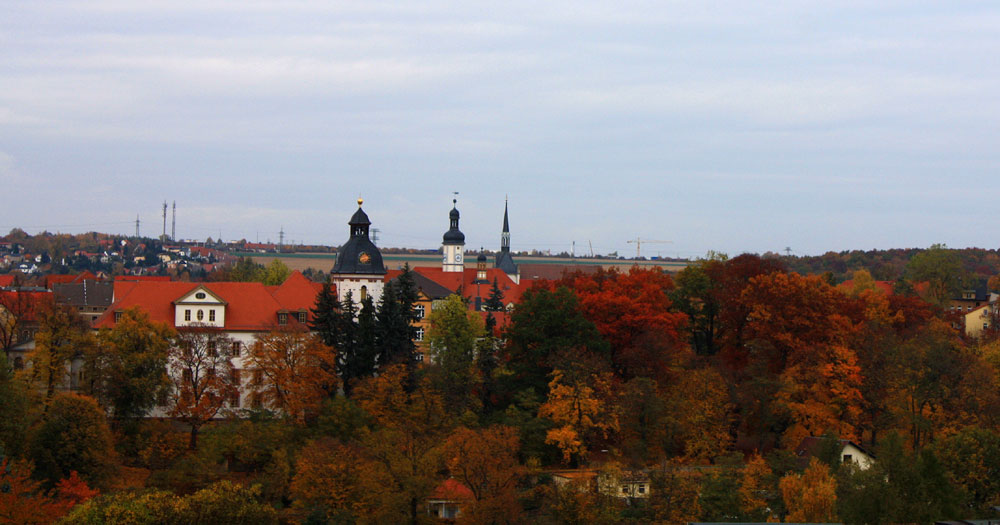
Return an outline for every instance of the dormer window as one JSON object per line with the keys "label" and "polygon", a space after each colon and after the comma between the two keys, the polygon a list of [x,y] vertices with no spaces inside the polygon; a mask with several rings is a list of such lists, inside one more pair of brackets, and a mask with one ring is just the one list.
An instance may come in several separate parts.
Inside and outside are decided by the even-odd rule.
{"label": "dormer window", "polygon": [[297,318],[298,322],[302,323],[306,323],[307,319],[307,314],[305,311],[301,311],[297,313]]}
{"label": "dormer window", "polygon": [[278,324],[281,325],[286,325],[288,321],[288,314],[284,312],[279,312],[278,315]]}
{"label": "dormer window", "polygon": [[123,313],[122,311],[115,311],[114,314],[114,321],[116,322],[120,321],[121,317],[122,317]]}

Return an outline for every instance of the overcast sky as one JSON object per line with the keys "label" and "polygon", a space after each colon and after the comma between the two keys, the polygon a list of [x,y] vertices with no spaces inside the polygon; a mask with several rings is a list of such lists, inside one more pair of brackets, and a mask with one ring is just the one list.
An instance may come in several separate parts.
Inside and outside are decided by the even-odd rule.
{"label": "overcast sky", "polygon": [[359,194],[384,246],[439,247],[455,190],[469,248],[498,247],[504,200],[509,195],[513,249],[588,252],[634,254],[634,237],[673,242],[643,245],[643,255],[698,257],[710,249],[730,253],[792,250],[797,253],[931,245],[998,247],[997,206],[1000,183],[1000,3],[891,1],[650,2],[510,1],[479,6],[467,1],[110,1],[63,2],[0,0],[0,230],[133,233],[137,213],[145,236],[160,234],[162,201],[177,202],[177,237],[272,240],[283,226],[287,240],[340,245]]}

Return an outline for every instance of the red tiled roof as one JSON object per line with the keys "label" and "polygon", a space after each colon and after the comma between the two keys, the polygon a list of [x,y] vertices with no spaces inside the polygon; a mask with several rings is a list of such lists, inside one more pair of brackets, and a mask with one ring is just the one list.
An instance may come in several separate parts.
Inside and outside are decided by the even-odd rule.
{"label": "red tiled roof", "polygon": [[8,309],[22,322],[30,322],[36,320],[42,306],[48,302],[55,300],[51,291],[32,291],[6,290],[0,292],[0,306],[4,306],[4,309]]}
{"label": "red tiled roof", "polygon": [[152,281],[167,282],[172,280],[170,276],[141,275],[121,275],[114,278],[116,282],[123,281]]}
{"label": "red tiled roof", "polygon": [[455,479],[449,478],[440,483],[433,491],[429,499],[436,500],[442,500],[451,501],[472,499],[474,496],[471,489]]}
{"label": "red tiled roof", "polygon": [[283,285],[269,287],[257,282],[214,282],[200,283],[165,281],[115,281],[114,302],[104,314],[93,323],[98,327],[110,327],[114,325],[114,312],[133,307],[138,307],[147,312],[153,321],[166,322],[172,326],[175,318],[174,303],[195,289],[203,287],[227,303],[225,318],[225,329],[235,331],[253,331],[268,330],[276,325],[278,310],[298,311],[303,309],[307,311],[315,304],[315,299],[320,287],[297,272],[293,272]]}
{"label": "red tiled roof", "polygon": [[[428,267],[416,267],[411,270],[427,278],[444,287],[457,292],[461,289],[461,295],[470,300],[470,304],[474,304],[474,297],[481,297],[484,302],[489,296],[493,281],[496,279],[498,285],[503,294],[504,304],[517,303],[522,293],[529,285],[516,283],[502,270],[495,268],[487,268],[486,273],[486,283],[476,283],[477,269],[473,268],[465,268],[463,272],[445,272],[442,268]],[[385,276],[385,281],[387,282],[399,276],[402,270],[388,270]]]}
{"label": "red tiled roof", "polygon": [[11,274],[6,274],[4,275],[0,275],[0,287],[7,287],[13,285],[15,279],[15,275]]}

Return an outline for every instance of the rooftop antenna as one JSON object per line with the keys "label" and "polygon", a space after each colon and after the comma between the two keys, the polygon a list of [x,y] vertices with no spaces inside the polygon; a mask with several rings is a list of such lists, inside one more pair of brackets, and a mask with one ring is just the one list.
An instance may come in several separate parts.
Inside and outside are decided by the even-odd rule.
{"label": "rooftop antenna", "polygon": [[176,240],[176,201],[173,201],[172,219],[171,238],[172,240]]}

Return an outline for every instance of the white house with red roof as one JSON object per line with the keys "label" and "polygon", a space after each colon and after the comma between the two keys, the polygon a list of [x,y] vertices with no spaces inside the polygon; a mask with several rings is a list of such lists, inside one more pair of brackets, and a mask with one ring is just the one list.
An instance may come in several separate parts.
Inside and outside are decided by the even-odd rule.
{"label": "white house with red roof", "polygon": [[[165,323],[177,330],[192,326],[209,326],[218,328],[234,342],[231,352],[234,368],[244,370],[245,348],[254,342],[254,337],[282,326],[308,323],[311,319],[311,309],[322,286],[309,280],[296,270],[280,286],[269,286],[256,282],[209,282],[201,283],[149,280],[119,280],[114,283],[113,303],[104,314],[95,321],[95,328],[113,328],[125,310],[136,307],[147,313],[152,321]],[[244,383],[250,380],[249,374],[239,374]],[[234,408],[245,403],[245,398],[233,403]]]}

